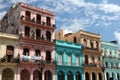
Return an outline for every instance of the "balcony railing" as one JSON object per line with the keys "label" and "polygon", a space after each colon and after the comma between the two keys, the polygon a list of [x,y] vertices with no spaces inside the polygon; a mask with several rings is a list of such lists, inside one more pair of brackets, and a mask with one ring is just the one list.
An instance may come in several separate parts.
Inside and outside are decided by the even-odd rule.
{"label": "balcony railing", "polygon": [[61,61],[57,62],[57,65],[66,66],[82,66],[78,63],[74,63],[68,62],[59,62]]}
{"label": "balcony railing", "polygon": [[22,14],[21,19],[22,20],[34,23],[39,24],[45,26],[56,27],[56,25],[54,24],[48,24],[45,22],[39,20],[35,20],[35,18],[30,19],[29,17],[24,17]]}
{"label": "balcony railing", "polygon": [[20,58],[19,57],[13,58],[12,59],[8,61],[6,57],[4,57],[0,59],[0,62],[4,62],[15,63],[19,63],[20,62]]}
{"label": "balcony railing", "polygon": [[88,64],[84,63],[81,65],[88,67],[97,67],[97,64],[91,64],[93,63]]}
{"label": "balcony railing", "polygon": [[56,61],[52,59],[50,60],[43,60],[41,56],[31,56],[23,55],[22,58],[22,62],[33,62],[39,64],[41,61],[45,64],[56,64]]}
{"label": "balcony railing", "polygon": [[96,48],[95,48],[83,47],[85,49],[95,50],[98,51],[100,49]]}

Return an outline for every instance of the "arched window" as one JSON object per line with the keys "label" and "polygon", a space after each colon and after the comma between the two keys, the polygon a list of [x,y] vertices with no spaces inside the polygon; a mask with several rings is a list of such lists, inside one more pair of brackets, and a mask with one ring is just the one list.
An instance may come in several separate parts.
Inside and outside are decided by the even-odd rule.
{"label": "arched window", "polygon": [[69,71],[67,74],[67,80],[73,80],[73,76],[72,72]]}
{"label": "arched window", "polygon": [[45,74],[45,80],[52,80],[52,73],[50,71],[46,71]]}
{"label": "arched window", "polygon": [[3,69],[2,76],[2,80],[14,80],[14,74],[12,70],[8,68],[7,67],[4,71]]}
{"label": "arched window", "polygon": [[46,33],[46,39],[47,41],[51,41],[51,34],[48,30]]}
{"label": "arched window", "polygon": [[42,76],[41,72],[39,70],[35,70],[33,73],[33,80],[42,80],[41,77],[42,79],[41,75]]}
{"label": "arched window", "polygon": [[76,80],[82,80],[81,77],[81,76],[80,72],[76,72]]}
{"label": "arched window", "polygon": [[102,80],[102,74],[100,73],[98,74],[99,80]]}
{"label": "arched window", "polygon": [[30,80],[30,75],[29,71],[25,70],[22,70],[20,76],[21,79],[19,80]]}
{"label": "arched window", "polygon": [[93,42],[94,41],[90,40],[90,44],[91,48],[94,48]]}
{"label": "arched window", "polygon": [[85,75],[85,80],[90,80],[90,76],[88,72],[86,72]]}
{"label": "arched window", "polygon": [[120,74],[118,72],[117,75],[118,80],[120,80]]}
{"label": "arched window", "polygon": [[13,58],[14,52],[14,47],[12,46],[7,46],[6,52],[7,62],[11,62]]}
{"label": "arched window", "polygon": [[64,73],[61,71],[59,71],[58,74],[58,80],[64,80]]}
{"label": "arched window", "polygon": [[107,71],[106,76],[107,80],[109,80],[110,77],[108,72]]}
{"label": "arched window", "polygon": [[92,80],[96,80],[96,74],[94,73],[92,73]]}

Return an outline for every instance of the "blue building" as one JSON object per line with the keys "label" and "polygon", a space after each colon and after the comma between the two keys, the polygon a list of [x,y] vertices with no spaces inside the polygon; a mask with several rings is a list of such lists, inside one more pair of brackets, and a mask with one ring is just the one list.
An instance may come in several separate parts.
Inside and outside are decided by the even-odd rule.
{"label": "blue building", "polygon": [[56,68],[56,80],[84,80],[84,73],[82,63],[82,45],[77,43],[68,42],[59,40],[56,40],[56,59],[57,63]]}
{"label": "blue building", "polygon": [[120,65],[119,67],[120,61],[120,56],[118,52],[118,45],[116,41],[112,41],[110,42],[102,42],[102,55],[103,59],[104,71],[105,79],[103,80],[110,80],[110,78],[113,78],[113,80],[120,80]]}

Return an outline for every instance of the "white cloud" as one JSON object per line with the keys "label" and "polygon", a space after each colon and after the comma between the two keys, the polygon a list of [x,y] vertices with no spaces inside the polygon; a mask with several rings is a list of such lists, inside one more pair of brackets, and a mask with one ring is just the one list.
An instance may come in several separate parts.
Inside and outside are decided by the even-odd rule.
{"label": "white cloud", "polygon": [[30,1],[26,0],[10,0],[10,4],[11,3],[15,4],[19,2],[30,3],[38,1],[36,0],[28,0]]}
{"label": "white cloud", "polygon": [[106,4],[101,4],[99,5],[99,9],[104,11],[106,13],[115,13],[120,12],[120,6],[115,4],[111,4],[105,3]]}
{"label": "white cloud", "polygon": [[116,32],[118,31],[114,32],[115,38],[115,40],[116,38],[119,44],[120,47],[120,32]]}
{"label": "white cloud", "polygon": [[63,24],[61,28],[61,29],[65,29],[67,33],[68,32],[75,32],[81,29],[83,30],[88,26],[85,26],[89,24],[89,19],[83,19],[85,18],[81,19],[78,19],[76,18],[72,20],[71,24]]}

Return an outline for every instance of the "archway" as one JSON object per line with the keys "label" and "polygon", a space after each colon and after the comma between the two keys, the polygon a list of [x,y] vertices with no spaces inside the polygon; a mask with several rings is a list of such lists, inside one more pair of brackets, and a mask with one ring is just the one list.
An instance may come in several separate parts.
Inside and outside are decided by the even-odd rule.
{"label": "archway", "polygon": [[120,80],[120,76],[118,72],[117,75],[117,79]]}
{"label": "archway", "polygon": [[92,80],[96,80],[96,75],[93,71],[92,76]]}
{"label": "archway", "polygon": [[14,74],[12,70],[8,68],[4,70],[3,69],[2,76],[2,80],[14,80]]}
{"label": "archway", "polygon": [[98,79],[101,80],[102,80],[102,74],[100,72],[98,75]]}
{"label": "archway", "polygon": [[64,80],[64,73],[61,71],[59,71],[58,74],[58,80]]}
{"label": "archway", "polygon": [[35,70],[33,73],[33,80],[42,80],[42,77],[40,76],[42,76],[39,70]]}
{"label": "archway", "polygon": [[90,77],[88,72],[87,71],[85,74],[85,80],[91,80],[89,79]]}
{"label": "archway", "polygon": [[113,72],[112,75],[113,80],[115,79],[115,74]]}
{"label": "archway", "polygon": [[106,76],[107,80],[109,80],[109,73],[107,71]]}
{"label": "archway", "polygon": [[81,77],[80,71],[79,73],[77,70],[76,75],[76,80],[82,80]]}
{"label": "archway", "polygon": [[67,74],[67,80],[73,80],[73,75],[71,71],[70,70]]}
{"label": "archway", "polygon": [[20,75],[21,77],[21,79],[19,80],[30,80],[30,75],[29,71],[25,70],[22,70]]}
{"label": "archway", "polygon": [[43,79],[48,80],[52,80],[52,74],[49,70],[45,72],[45,78]]}

